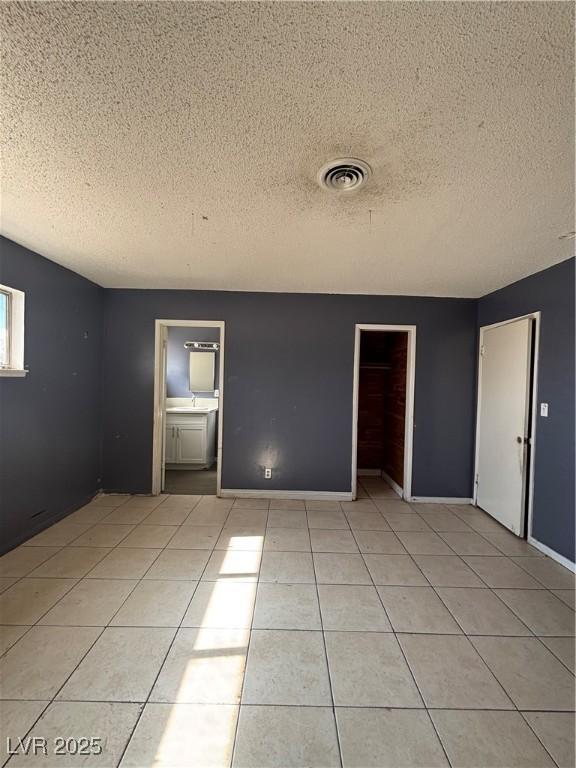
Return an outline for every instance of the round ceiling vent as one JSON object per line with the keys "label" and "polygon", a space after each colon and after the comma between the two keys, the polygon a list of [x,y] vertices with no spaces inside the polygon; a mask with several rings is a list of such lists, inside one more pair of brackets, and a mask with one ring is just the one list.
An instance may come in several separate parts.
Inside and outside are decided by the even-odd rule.
{"label": "round ceiling vent", "polygon": [[318,174],[319,185],[331,191],[336,191],[345,192],[359,189],[367,180],[371,174],[371,169],[369,165],[363,161],[355,158],[342,158],[330,162],[321,169]]}

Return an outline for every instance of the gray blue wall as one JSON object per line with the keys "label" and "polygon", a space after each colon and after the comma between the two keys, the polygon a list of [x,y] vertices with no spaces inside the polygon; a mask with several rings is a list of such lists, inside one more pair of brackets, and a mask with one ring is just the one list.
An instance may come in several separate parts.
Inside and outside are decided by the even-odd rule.
{"label": "gray blue wall", "polygon": [[0,552],[9,549],[58,518],[81,506],[100,488],[101,446],[101,332],[104,291],[96,285],[42,257],[4,238],[0,238],[0,283],[25,291],[25,365],[30,370],[26,378],[0,378],[0,513],[1,529]]}
{"label": "gray blue wall", "polygon": [[[166,379],[167,397],[191,397],[192,393],[189,388],[189,360],[191,352],[184,347],[185,341],[196,341],[219,342],[220,338],[220,332],[218,328],[201,328],[169,327],[167,343],[167,375]],[[215,389],[219,389],[219,352],[216,352],[215,365]],[[207,392],[194,391],[195,395],[214,397],[214,390]]]}
{"label": "gray blue wall", "polygon": [[[226,321],[223,487],[349,492],[351,480],[352,381],[355,323],[417,324],[413,494],[420,496],[470,497],[472,490],[476,374],[477,327],[540,309],[542,316],[538,400],[550,403],[550,418],[539,418],[534,497],[534,536],[570,559],[574,559],[574,259],[475,301],[432,298],[176,291],[105,290],[2,237],[0,282],[26,291],[26,364],[31,370],[25,379],[0,379],[0,493],[3,551],[86,502],[97,489],[150,492],[153,409],[154,319],[160,318]],[[265,464],[275,467],[271,482],[262,478]]]}
{"label": "gray blue wall", "polygon": [[[154,344],[154,318],[213,320],[225,320],[223,488],[236,488],[350,492],[351,480],[352,410],[354,331],[355,322],[417,324],[413,494],[424,496],[470,497],[472,489],[476,359],[476,301],[430,298],[139,290],[106,290],[103,390],[104,487],[110,491],[150,492],[151,482]],[[264,481],[263,466],[274,466],[272,481]]]}
{"label": "gray blue wall", "polygon": [[536,539],[573,561],[575,557],[575,448],[574,444],[575,400],[575,341],[574,330],[575,308],[575,260],[571,259],[486,296],[478,301],[478,326],[486,325],[541,310],[541,325],[538,376],[538,402],[549,402],[549,416],[545,419],[537,414],[537,421],[533,513],[533,534]]}

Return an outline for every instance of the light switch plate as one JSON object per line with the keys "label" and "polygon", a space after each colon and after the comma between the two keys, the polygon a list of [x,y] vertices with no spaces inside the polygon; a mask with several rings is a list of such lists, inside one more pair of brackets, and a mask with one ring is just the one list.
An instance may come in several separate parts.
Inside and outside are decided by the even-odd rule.
{"label": "light switch plate", "polygon": [[543,403],[543,401],[540,405],[540,413],[541,417],[548,417],[548,403]]}

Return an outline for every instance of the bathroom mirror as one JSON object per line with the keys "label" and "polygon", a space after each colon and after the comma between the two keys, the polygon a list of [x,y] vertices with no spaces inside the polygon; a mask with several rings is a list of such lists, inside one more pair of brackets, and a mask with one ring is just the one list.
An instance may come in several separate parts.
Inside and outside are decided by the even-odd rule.
{"label": "bathroom mirror", "polygon": [[215,381],[215,352],[191,352],[189,363],[189,388],[191,392],[213,392]]}

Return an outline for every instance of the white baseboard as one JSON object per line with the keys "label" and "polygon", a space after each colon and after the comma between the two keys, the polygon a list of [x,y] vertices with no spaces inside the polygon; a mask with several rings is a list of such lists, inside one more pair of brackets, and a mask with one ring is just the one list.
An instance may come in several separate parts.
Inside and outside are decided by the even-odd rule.
{"label": "white baseboard", "polygon": [[262,498],[285,499],[312,500],[343,501],[351,501],[353,498],[352,492],[301,491],[237,489],[226,489],[222,488],[219,495],[224,498],[236,497],[237,498]]}
{"label": "white baseboard", "polygon": [[357,477],[380,477],[383,471],[379,469],[357,469]]}
{"label": "white baseboard", "polygon": [[543,544],[529,534],[527,542],[572,572],[576,572],[576,563],[574,563],[567,558],[561,555],[549,547]]}
{"label": "white baseboard", "polygon": [[383,478],[398,495],[402,500],[403,496],[403,491],[402,487],[397,484],[383,469],[381,472],[382,480]]}
{"label": "white baseboard", "polygon": [[423,497],[419,496],[417,497],[413,496],[408,500],[413,503],[436,503],[450,505],[468,505],[473,504],[473,500],[471,498],[447,497]]}

